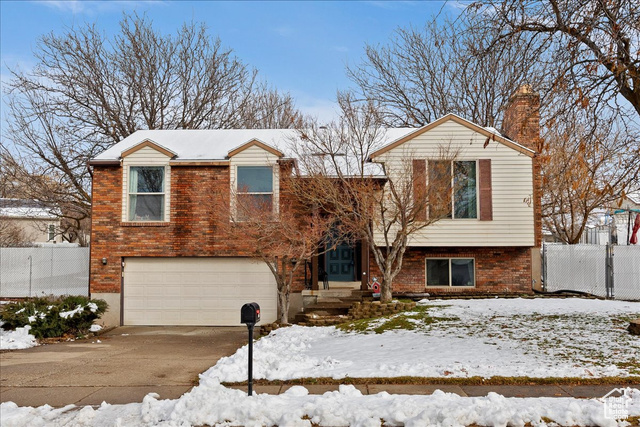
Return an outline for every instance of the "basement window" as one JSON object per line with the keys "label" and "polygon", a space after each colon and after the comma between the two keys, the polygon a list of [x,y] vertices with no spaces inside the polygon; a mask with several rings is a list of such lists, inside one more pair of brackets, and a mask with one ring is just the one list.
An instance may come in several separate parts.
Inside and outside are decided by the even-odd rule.
{"label": "basement window", "polygon": [[427,287],[475,287],[475,260],[472,258],[426,258],[426,275]]}

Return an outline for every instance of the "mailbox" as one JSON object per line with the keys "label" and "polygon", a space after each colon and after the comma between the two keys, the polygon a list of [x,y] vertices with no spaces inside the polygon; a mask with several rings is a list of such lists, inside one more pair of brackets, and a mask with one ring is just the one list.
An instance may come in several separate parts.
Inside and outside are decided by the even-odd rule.
{"label": "mailbox", "polygon": [[248,303],[243,305],[241,309],[241,323],[246,324],[252,324],[254,325],[260,321],[260,308],[257,303],[253,302],[254,303]]}

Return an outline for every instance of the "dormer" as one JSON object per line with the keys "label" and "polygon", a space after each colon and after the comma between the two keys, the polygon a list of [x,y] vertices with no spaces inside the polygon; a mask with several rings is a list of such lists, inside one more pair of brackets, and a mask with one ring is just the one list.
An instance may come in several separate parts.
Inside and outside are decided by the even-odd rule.
{"label": "dormer", "polygon": [[171,168],[168,161],[176,157],[176,153],[149,139],[145,139],[139,143],[123,151],[121,156],[123,178],[122,197],[122,221],[133,223],[159,223],[168,222],[170,217],[170,181]]}

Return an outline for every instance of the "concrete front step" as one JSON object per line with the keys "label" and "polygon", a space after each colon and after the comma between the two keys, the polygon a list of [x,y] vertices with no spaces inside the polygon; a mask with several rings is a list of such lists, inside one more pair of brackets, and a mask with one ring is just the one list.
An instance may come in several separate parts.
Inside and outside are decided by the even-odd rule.
{"label": "concrete front step", "polygon": [[356,290],[360,289],[361,284],[362,283],[358,281],[348,282],[343,282],[331,281],[327,284],[329,285],[329,290],[338,289],[347,289]]}

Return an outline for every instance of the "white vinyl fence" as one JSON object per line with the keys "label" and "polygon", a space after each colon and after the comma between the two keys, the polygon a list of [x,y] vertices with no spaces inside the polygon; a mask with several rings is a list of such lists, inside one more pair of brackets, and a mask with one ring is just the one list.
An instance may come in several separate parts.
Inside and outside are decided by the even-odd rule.
{"label": "white vinyl fence", "polygon": [[613,290],[615,299],[634,300],[640,300],[640,246],[635,245],[633,246],[613,246],[613,281],[614,285]]}
{"label": "white vinyl fence", "polygon": [[596,245],[588,244],[565,245],[561,244],[545,244],[543,250],[543,276],[545,291],[550,292],[566,290],[583,292],[598,296],[626,300],[640,300],[640,246]]}
{"label": "white vinyl fence", "polygon": [[89,260],[89,247],[57,247],[12,248],[0,248],[0,297],[22,297],[52,295],[83,295],[88,296]]}

